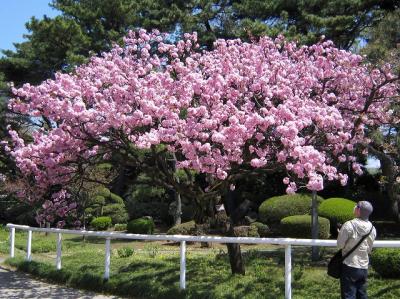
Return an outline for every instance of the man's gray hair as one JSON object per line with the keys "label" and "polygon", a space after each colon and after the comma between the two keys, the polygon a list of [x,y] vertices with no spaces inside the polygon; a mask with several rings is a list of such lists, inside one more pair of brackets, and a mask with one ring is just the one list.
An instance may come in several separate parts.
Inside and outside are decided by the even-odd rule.
{"label": "man's gray hair", "polygon": [[360,213],[360,218],[365,219],[363,220],[368,220],[368,219],[370,215],[373,211],[373,207],[370,202],[366,201],[359,201],[357,204],[358,209],[359,207]]}

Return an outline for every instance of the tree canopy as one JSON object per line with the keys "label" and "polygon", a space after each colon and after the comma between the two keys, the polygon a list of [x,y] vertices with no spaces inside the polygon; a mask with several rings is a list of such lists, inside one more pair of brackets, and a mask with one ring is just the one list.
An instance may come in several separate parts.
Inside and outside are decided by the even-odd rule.
{"label": "tree canopy", "polygon": [[[364,134],[365,125],[378,125],[390,121],[390,99],[396,95],[398,78],[391,74],[389,67],[371,70],[362,64],[361,56],[337,49],[329,42],[323,42],[307,47],[288,42],[281,36],[275,40],[265,37],[256,42],[246,43],[239,40],[219,40],[212,51],[198,51],[197,34],[187,34],[178,43],[171,43],[157,31],[149,34],[143,29],[136,33],[131,31],[124,40],[125,46],[115,46],[100,57],[93,57],[88,64],[83,65],[70,74],[57,73],[54,80],[48,80],[37,86],[26,84],[21,89],[13,89],[17,99],[11,100],[11,106],[15,112],[36,117],[43,116],[51,122],[51,127],[33,133],[33,143],[27,143],[14,131],[10,131],[14,142],[13,155],[22,174],[25,187],[19,194],[28,200],[42,200],[43,195],[56,185],[68,188],[68,184],[77,172],[82,174],[86,165],[107,158],[119,151],[124,160],[139,159],[133,148],[150,149],[153,153],[169,151],[177,154],[177,168],[191,169],[214,176],[216,184],[223,182],[233,185],[242,173],[248,174],[258,169],[271,170],[283,169],[288,175],[284,180],[289,193],[295,192],[299,186],[305,186],[310,190],[323,190],[324,180],[340,180],[345,185],[347,177],[337,169],[338,163],[350,161],[355,172],[362,172],[353,155],[357,146],[365,147],[368,141]],[[61,190],[53,195],[53,200],[68,201],[68,192]]]}

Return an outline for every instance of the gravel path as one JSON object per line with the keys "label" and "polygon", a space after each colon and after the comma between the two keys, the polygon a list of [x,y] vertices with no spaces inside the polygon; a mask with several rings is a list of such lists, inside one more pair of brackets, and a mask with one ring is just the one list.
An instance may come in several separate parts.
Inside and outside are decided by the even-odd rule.
{"label": "gravel path", "polygon": [[78,290],[62,286],[50,284],[33,279],[27,274],[15,271],[11,271],[0,266],[0,299],[18,299],[25,298],[34,299],[38,298],[43,299],[84,299],[115,299],[120,298],[113,296],[97,295],[94,293]]}

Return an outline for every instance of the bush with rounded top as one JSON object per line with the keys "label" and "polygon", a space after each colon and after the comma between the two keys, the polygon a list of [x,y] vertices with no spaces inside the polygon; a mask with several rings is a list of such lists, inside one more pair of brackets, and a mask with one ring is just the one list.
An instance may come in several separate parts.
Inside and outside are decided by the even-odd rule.
{"label": "bush with rounded top", "polygon": [[[292,195],[285,195],[273,197],[266,200],[260,205],[259,210],[259,218],[261,222],[269,225],[272,224],[278,224],[280,220],[288,216],[309,214],[311,211],[312,202],[312,198],[310,194],[296,194]],[[320,204],[323,200],[322,197],[317,196],[317,200]]]}
{"label": "bush with rounded top", "polygon": [[112,221],[110,217],[104,216],[100,217],[94,218],[93,219],[90,223],[90,225],[92,229],[101,231],[102,230],[107,230],[112,225]]}
{"label": "bush with rounded top", "polygon": [[103,207],[103,215],[105,216],[109,216],[114,224],[117,223],[126,223],[128,220],[128,214],[127,212],[124,204],[110,204]]}
{"label": "bush with rounded top", "polygon": [[154,221],[150,218],[139,218],[130,221],[127,226],[127,230],[129,233],[140,234],[153,234],[155,226]]}
{"label": "bush with rounded top", "polygon": [[371,264],[374,270],[381,276],[385,278],[400,278],[400,249],[384,248],[373,249],[371,256]]}
{"label": "bush with rounded top", "polygon": [[97,193],[98,196],[101,196],[105,198],[110,197],[111,193],[109,189],[105,187],[101,187],[99,188],[98,188],[96,193]]}
{"label": "bush with rounded top", "polygon": [[353,219],[354,215],[353,210],[356,204],[355,202],[344,198],[330,198],[323,201],[319,206],[319,215],[326,218],[330,220],[330,223],[332,230],[335,230],[338,223],[342,224],[349,220]]}
{"label": "bush with rounded top", "polygon": [[190,222],[185,222],[174,226],[167,231],[167,235],[190,235],[194,234],[196,230],[196,226],[195,221],[188,221]]}
{"label": "bush with rounded top", "polygon": [[[284,237],[301,238],[311,238],[311,215],[294,215],[296,216],[291,216],[283,218],[280,225],[281,233]],[[318,237],[320,239],[325,239],[329,238],[330,234],[330,223],[328,219],[322,217],[318,217],[319,232]]]}

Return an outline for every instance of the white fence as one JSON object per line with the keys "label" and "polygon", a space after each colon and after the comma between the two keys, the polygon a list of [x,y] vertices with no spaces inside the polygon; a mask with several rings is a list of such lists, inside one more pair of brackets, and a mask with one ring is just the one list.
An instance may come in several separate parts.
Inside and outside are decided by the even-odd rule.
{"label": "white fence", "polygon": [[[261,238],[239,237],[194,236],[174,235],[151,235],[129,234],[113,232],[103,232],[91,231],[71,230],[51,228],[39,228],[20,225],[6,224],[10,231],[10,256],[14,258],[15,254],[14,248],[15,246],[15,229],[28,231],[27,240],[26,260],[31,261],[32,257],[31,251],[32,237],[32,232],[44,232],[57,234],[57,251],[55,263],[58,270],[61,269],[62,239],[62,234],[70,234],[84,236],[92,236],[105,238],[105,262],[104,279],[110,278],[110,267],[111,257],[110,253],[111,247],[111,239],[121,239],[163,241],[171,241],[180,242],[180,289],[186,289],[186,241],[197,242],[226,243],[266,244],[281,245],[285,247],[285,298],[290,299],[292,294],[291,284],[292,276],[291,245],[336,247],[336,240],[304,239],[280,238]],[[400,248],[400,241],[374,241],[374,247],[395,247]]]}

